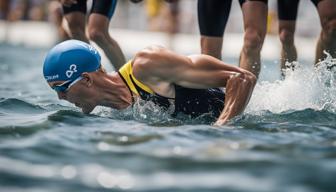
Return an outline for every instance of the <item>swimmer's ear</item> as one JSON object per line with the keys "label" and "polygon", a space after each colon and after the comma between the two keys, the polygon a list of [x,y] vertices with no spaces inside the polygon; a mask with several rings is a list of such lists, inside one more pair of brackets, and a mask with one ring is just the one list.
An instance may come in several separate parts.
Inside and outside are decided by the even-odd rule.
{"label": "swimmer's ear", "polygon": [[85,72],[80,75],[83,77],[83,80],[87,87],[90,87],[93,83],[93,79],[91,75],[89,73]]}

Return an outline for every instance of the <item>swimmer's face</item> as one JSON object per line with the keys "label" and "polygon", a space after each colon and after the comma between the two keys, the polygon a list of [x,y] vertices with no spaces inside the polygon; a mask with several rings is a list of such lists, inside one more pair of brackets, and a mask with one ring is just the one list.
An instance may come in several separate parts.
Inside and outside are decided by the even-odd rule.
{"label": "swimmer's face", "polygon": [[76,106],[81,108],[83,112],[84,113],[88,114],[88,113],[92,112],[96,105],[93,98],[95,98],[94,95],[94,91],[93,91],[91,86],[88,86],[87,82],[87,78],[84,77],[79,80],[70,86],[64,91],[60,91],[60,90],[54,88],[59,86],[65,83],[64,81],[60,81],[48,82],[49,86],[55,90],[60,100],[66,100],[76,105]]}

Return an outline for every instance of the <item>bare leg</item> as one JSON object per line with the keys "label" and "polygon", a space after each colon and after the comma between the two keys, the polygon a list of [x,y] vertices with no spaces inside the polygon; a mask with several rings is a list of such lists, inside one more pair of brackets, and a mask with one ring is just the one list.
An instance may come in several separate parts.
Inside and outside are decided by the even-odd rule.
{"label": "bare leg", "polygon": [[223,38],[221,37],[215,37],[205,36],[201,36],[201,50],[202,54],[205,54],[210,55],[217,58],[221,60],[221,54],[222,50]]}
{"label": "bare leg", "polygon": [[125,59],[124,55],[121,50],[121,49],[116,41],[110,37],[108,30],[109,24],[109,19],[105,16],[100,14],[92,13],[89,18],[88,27],[88,33],[90,40],[94,41],[97,45],[101,47],[110,61],[113,65],[116,70],[117,70],[122,67],[125,63]]}
{"label": "bare leg", "polygon": [[251,72],[258,77],[260,70],[260,54],[264,40],[266,32],[267,14],[268,9],[267,4],[259,1],[246,1],[242,6],[243,17],[244,21],[244,27],[245,31],[243,48],[241,52],[240,59],[240,67],[247,70]]}
{"label": "bare leg", "polygon": [[279,35],[282,46],[281,55],[281,67],[282,71],[286,68],[285,63],[288,62],[292,62],[297,60],[297,52],[296,48],[294,44],[294,37],[296,21],[294,20],[279,20]]}
{"label": "bare leg", "polygon": [[336,2],[333,0],[324,0],[318,3],[318,10],[322,27],[322,30],[320,34],[316,49],[316,54],[315,63],[319,62],[319,60],[326,58],[322,51],[326,50],[329,53],[335,58],[336,56]]}
{"label": "bare leg", "polygon": [[80,12],[72,12],[65,15],[65,18],[68,24],[69,30],[71,31],[67,31],[68,35],[73,39],[75,39],[83,41],[89,43],[89,41],[86,36],[85,33],[85,21],[86,19],[84,14]]}
{"label": "bare leg", "polygon": [[63,20],[62,5],[57,1],[51,1],[49,4],[48,8],[49,14],[49,20],[54,24],[58,31],[58,41],[61,42],[66,40],[70,38],[69,37],[67,33],[63,27]]}

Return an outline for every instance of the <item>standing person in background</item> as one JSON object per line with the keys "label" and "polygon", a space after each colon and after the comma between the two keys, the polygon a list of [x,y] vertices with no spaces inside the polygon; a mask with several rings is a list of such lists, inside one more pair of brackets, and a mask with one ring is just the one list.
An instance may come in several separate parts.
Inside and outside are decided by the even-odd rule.
{"label": "standing person in background", "polygon": [[126,61],[120,47],[116,41],[110,36],[108,31],[110,20],[114,13],[117,2],[117,0],[93,0],[92,8],[88,17],[88,38],[86,37],[85,28],[86,22],[87,0],[60,0],[63,6],[64,16],[68,24],[69,30],[68,34],[71,38],[89,42],[89,39],[93,41],[102,48],[108,58],[113,65],[117,71]]}
{"label": "standing person in background", "polygon": [[[244,69],[248,70],[258,77],[260,70],[260,54],[266,33],[267,15],[268,8],[267,5],[267,0],[239,0],[243,15],[245,35],[244,36],[244,44],[241,52],[239,65]],[[198,17],[201,36],[201,52],[215,57],[221,59],[223,36],[229,15],[231,7],[232,0],[198,0]]]}
{"label": "standing person in background", "polygon": [[[174,49],[173,44],[175,34],[179,31],[179,18],[178,20],[179,14],[179,0],[147,0],[145,1],[145,5],[148,21],[148,27],[150,31],[160,31],[164,32],[168,35],[167,42],[167,47],[170,49]],[[129,0],[134,3],[138,3],[142,1],[143,0]]]}
{"label": "standing person in background", "polygon": [[[286,61],[290,63],[297,60],[297,51],[294,42],[294,35],[296,26],[296,22],[299,0],[278,0],[278,6],[279,28],[279,35],[282,46],[281,57],[281,62],[282,76],[286,65]],[[311,0],[314,4],[318,11],[321,23],[322,29],[318,41],[316,48],[315,64],[325,57],[323,53],[324,50],[331,54],[335,59],[336,55],[336,0]]]}
{"label": "standing person in background", "polygon": [[29,20],[37,21],[41,21],[45,20],[46,12],[45,14],[45,9],[46,1],[42,0],[11,0],[10,3],[10,11],[9,11],[7,19],[10,21]]}
{"label": "standing person in background", "polygon": [[7,18],[7,16],[9,12],[9,7],[10,3],[9,0],[1,0],[0,3],[0,19],[2,20],[6,20]]}
{"label": "standing person in background", "polygon": [[58,35],[58,42],[61,42],[69,39],[69,37],[65,30],[63,26],[63,13],[62,6],[59,1],[55,0],[54,0],[49,3],[48,8],[49,17],[48,20],[52,23],[54,24],[57,29]]}
{"label": "standing person in background", "polygon": [[46,10],[47,2],[43,0],[30,0],[29,2],[28,19],[34,21],[44,21],[47,17]]}
{"label": "standing person in background", "polygon": [[169,15],[168,13],[169,20],[167,32],[173,35],[174,34],[178,32],[179,32],[179,18],[178,20],[179,14],[179,0],[171,0],[168,6],[169,6]]}
{"label": "standing person in background", "polygon": [[165,4],[163,0],[146,0],[145,3],[147,16],[149,21],[149,28],[151,31],[155,31],[162,30],[167,32],[170,34],[174,34],[178,32],[178,24],[179,4],[179,0],[175,0],[165,1],[169,3],[170,4]]}
{"label": "standing person in background", "polygon": [[11,22],[22,20],[27,20],[28,18],[29,2],[26,0],[11,0],[10,3],[10,9],[7,17],[8,21],[13,21]]}
{"label": "standing person in background", "polygon": [[[161,23],[157,21],[159,20],[157,19],[159,15],[163,5],[163,0],[146,0],[145,3],[145,7],[147,16],[148,24],[148,29],[151,31],[155,31],[159,30]],[[139,2],[141,1],[134,1],[130,0],[135,3]]]}

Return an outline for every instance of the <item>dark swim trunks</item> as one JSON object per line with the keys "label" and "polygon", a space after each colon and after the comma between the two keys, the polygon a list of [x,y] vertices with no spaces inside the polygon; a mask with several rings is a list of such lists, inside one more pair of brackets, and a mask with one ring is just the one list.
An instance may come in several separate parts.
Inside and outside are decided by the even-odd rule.
{"label": "dark swim trunks", "polygon": [[[92,7],[90,11],[90,14],[95,13],[97,13],[105,16],[111,19],[114,13],[117,2],[117,0],[93,0],[92,3]],[[87,10],[87,0],[78,0],[78,3],[73,5],[69,7],[63,6],[64,15],[65,14],[66,14],[77,11],[77,12],[81,12],[84,14],[86,14]]]}
{"label": "dark swim trunks", "polygon": [[[230,12],[231,8],[232,0],[198,0],[198,21],[201,35],[205,36],[222,37],[224,33]],[[267,0],[239,0],[240,5],[242,6],[244,2],[251,1],[259,1],[263,2],[267,4]]]}
{"label": "dark swim trunks", "polygon": [[132,60],[123,66],[119,71],[120,76],[128,87],[131,93],[135,93],[140,96],[141,100],[150,101],[164,109],[164,110],[169,109],[173,105],[175,108],[174,112],[171,116],[175,116],[178,114],[182,114],[187,115],[193,118],[203,115],[209,116],[214,118],[218,118],[224,107],[225,94],[224,91],[219,88],[201,89],[195,89],[187,88],[174,84],[175,92],[175,98],[170,98],[162,96],[154,92],[147,86],[143,84],[134,77],[132,73]]}
{"label": "dark swim trunks", "polygon": [[186,88],[181,86],[175,85],[175,98],[169,98],[159,95],[155,93],[151,94],[142,89],[133,81],[133,83],[140,94],[141,99],[152,102],[156,105],[161,107],[165,109],[169,109],[172,103],[174,103],[175,108],[173,116],[180,114],[188,115],[193,118],[198,117],[205,114],[215,118],[218,118],[221,112],[224,108],[224,103],[225,95],[223,91],[219,88],[205,89],[194,89]]}
{"label": "dark swim trunks", "polygon": [[[278,12],[278,16],[279,20],[296,20],[297,16],[298,9],[298,5],[300,0],[278,0],[277,5],[278,3],[278,8],[277,6]],[[317,7],[318,3],[323,0],[311,0],[316,7]]]}

